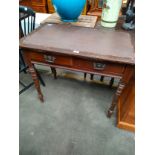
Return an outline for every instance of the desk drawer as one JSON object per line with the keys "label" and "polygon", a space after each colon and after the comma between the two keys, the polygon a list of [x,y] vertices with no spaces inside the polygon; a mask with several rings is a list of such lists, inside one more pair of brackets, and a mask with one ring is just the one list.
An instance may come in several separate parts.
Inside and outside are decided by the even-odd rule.
{"label": "desk drawer", "polygon": [[72,66],[73,62],[72,64],[72,58],[70,57],[64,56],[60,56],[52,54],[37,53],[33,52],[34,53],[30,53],[31,60],[34,61],[40,62],[48,64],[59,65],[68,66]]}
{"label": "desk drawer", "polygon": [[79,69],[82,68],[85,70],[87,70],[93,72],[99,73],[112,74],[122,74],[125,68],[125,65],[124,64],[120,64],[108,62],[102,62],[104,61],[100,62],[91,60],[77,59],[75,59],[74,62],[74,67],[79,68]]}

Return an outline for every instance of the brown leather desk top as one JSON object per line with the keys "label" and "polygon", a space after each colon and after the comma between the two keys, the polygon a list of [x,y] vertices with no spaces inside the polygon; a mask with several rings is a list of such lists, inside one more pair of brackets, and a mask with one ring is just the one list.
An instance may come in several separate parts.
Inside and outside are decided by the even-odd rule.
{"label": "brown leather desk top", "polygon": [[20,39],[20,47],[24,48],[47,51],[50,52],[61,53],[83,57],[93,58],[98,59],[117,62],[130,64],[134,64],[134,46],[131,41],[131,37],[128,33],[115,30],[101,29],[94,29],[90,28],[78,27],[66,24],[45,24],[40,27],[31,33],[31,34],[24,38]]}

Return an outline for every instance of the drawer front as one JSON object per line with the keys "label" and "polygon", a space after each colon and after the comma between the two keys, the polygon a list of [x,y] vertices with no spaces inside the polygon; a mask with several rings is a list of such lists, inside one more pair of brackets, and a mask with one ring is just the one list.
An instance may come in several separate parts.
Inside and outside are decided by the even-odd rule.
{"label": "drawer front", "polygon": [[70,56],[66,56],[51,54],[52,53],[47,54],[34,52],[30,52],[29,54],[29,58],[33,61],[39,62],[51,65],[56,65],[64,67],[67,67],[74,70],[75,69],[82,71],[91,72],[102,74],[117,75],[122,75],[125,69],[125,65],[123,64],[114,63],[105,61],[98,61],[90,60],[79,58],[72,57]]}
{"label": "drawer front", "polygon": [[32,61],[42,62],[43,63],[57,65],[68,66],[72,66],[73,62],[72,63],[72,58],[70,57],[65,56],[61,56],[50,54],[37,53],[33,52],[34,53],[30,53],[30,57]]}
{"label": "drawer front", "polygon": [[74,67],[80,69],[80,68],[86,70],[93,72],[99,73],[112,74],[119,74],[119,75],[123,73],[125,68],[125,65],[121,64],[106,62],[99,62],[91,60],[78,59],[74,59]]}

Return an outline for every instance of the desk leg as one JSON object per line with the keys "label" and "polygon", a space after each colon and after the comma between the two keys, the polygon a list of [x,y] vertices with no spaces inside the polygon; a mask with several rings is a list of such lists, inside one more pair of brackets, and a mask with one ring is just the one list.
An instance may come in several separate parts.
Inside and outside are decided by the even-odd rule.
{"label": "desk leg", "polygon": [[35,87],[38,93],[38,96],[41,102],[44,102],[43,95],[40,88],[40,84],[38,79],[37,74],[35,70],[33,65],[31,65],[30,67],[29,65],[29,70],[30,72],[35,85]]}
{"label": "desk leg", "polygon": [[57,79],[57,73],[55,68],[51,67],[50,67],[52,72],[54,76],[54,79]]}
{"label": "desk leg", "polygon": [[122,92],[125,87],[125,83],[122,83],[120,80],[120,82],[115,95],[114,95],[112,103],[108,111],[107,116],[108,117],[110,118],[113,113],[116,106],[118,102],[118,100]]}
{"label": "desk leg", "polygon": [[114,96],[112,103],[108,111],[107,116],[108,117],[110,118],[113,113],[116,106],[118,102],[118,100],[124,89],[127,85],[129,82],[129,81],[133,75],[134,73],[134,67],[129,65],[127,66],[126,67],[126,68],[124,72],[124,74],[120,82],[119,83],[116,93]]}

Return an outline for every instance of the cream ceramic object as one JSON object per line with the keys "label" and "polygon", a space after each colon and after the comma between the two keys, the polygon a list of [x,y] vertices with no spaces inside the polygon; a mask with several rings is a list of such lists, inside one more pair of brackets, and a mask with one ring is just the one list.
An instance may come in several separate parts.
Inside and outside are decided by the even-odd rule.
{"label": "cream ceramic object", "polygon": [[115,27],[119,16],[119,12],[122,4],[122,0],[104,0],[103,5],[101,20],[101,25],[105,27]]}

